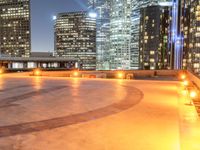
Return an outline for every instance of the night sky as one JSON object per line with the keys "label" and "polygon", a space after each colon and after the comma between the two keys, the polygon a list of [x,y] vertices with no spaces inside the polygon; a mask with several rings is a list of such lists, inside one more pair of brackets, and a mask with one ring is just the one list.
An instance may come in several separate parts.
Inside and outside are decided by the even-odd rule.
{"label": "night sky", "polygon": [[54,33],[53,24],[54,26],[53,16],[57,14],[57,13],[64,12],[76,11],[85,10],[87,9],[87,0],[31,0],[31,25],[32,47],[32,51],[51,51],[51,53],[54,49]]}

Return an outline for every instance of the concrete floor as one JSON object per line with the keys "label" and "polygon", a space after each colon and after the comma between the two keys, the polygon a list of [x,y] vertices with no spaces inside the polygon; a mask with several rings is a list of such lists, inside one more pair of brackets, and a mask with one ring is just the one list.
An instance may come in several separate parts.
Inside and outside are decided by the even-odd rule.
{"label": "concrete floor", "polygon": [[181,150],[200,150],[200,128],[199,119],[196,114],[193,106],[184,105],[188,101],[182,93],[182,88],[180,83],[172,81],[137,81],[117,80],[95,79],[80,79],[74,78],[70,79],[62,78],[28,77],[18,77],[0,76],[0,150]]}

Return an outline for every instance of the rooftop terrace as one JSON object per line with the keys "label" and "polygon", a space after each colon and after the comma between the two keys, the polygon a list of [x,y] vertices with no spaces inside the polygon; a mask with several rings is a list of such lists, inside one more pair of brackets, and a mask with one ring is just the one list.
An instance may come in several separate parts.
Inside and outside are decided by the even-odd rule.
{"label": "rooftop terrace", "polygon": [[[0,76],[0,149],[5,150],[45,150],[43,149],[52,150],[200,150],[200,120],[194,105],[193,105],[184,85],[168,72],[163,74],[153,73],[157,76],[143,76],[135,80],[126,80],[117,75],[118,79],[94,78],[94,73],[99,77],[105,77],[104,75],[112,72],[101,72],[101,76],[95,72],[77,72],[44,72],[39,76],[29,76],[33,73],[20,73],[4,74]],[[198,78],[189,73],[186,75],[191,79],[189,83],[198,85]],[[177,74],[178,72],[173,73],[173,75]]]}

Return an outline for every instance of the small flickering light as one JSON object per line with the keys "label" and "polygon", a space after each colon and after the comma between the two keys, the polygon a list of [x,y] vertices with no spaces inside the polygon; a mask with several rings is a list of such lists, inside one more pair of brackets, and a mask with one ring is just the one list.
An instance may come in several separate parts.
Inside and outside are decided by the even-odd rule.
{"label": "small flickering light", "polygon": [[184,86],[188,86],[189,85],[189,81],[188,80],[184,80],[183,83]]}
{"label": "small flickering light", "polygon": [[183,80],[186,79],[186,75],[185,74],[181,74],[180,78]]}
{"label": "small flickering light", "polygon": [[117,77],[121,79],[124,78],[124,73],[120,72],[118,72]]}
{"label": "small flickering light", "polygon": [[77,77],[79,75],[78,71],[75,71],[73,74],[73,76]]}
{"label": "small flickering light", "polygon": [[194,99],[195,98],[197,97],[197,92],[195,91],[190,91],[190,98]]}
{"label": "small flickering light", "polygon": [[35,69],[33,72],[34,76],[41,76],[41,70],[39,69]]}

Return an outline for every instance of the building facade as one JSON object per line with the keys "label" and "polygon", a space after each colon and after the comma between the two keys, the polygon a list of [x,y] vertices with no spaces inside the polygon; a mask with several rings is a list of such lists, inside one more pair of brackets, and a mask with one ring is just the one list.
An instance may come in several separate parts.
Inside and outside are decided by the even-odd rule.
{"label": "building facade", "polygon": [[171,59],[170,54],[171,54],[171,50],[168,44],[169,40],[170,18],[171,7],[165,6],[165,7],[157,5],[158,6],[149,6],[141,9],[140,14],[141,14],[140,23],[139,50],[140,48],[140,68],[143,69],[149,70],[162,69],[170,69],[170,63]]}
{"label": "building facade", "polygon": [[96,68],[96,19],[92,17],[86,12],[69,12],[67,13],[62,13],[58,14],[55,25],[55,52],[57,57],[64,57],[70,59],[79,59],[80,69],[89,70],[95,70]]}
{"label": "building facade", "polygon": [[97,60],[97,70],[109,70],[109,51],[110,45],[109,47],[110,31],[110,4],[109,0],[88,0],[89,7],[89,11],[93,12],[93,11],[97,14],[96,23],[96,42]]}
{"label": "building facade", "polygon": [[131,68],[130,46],[131,42],[131,4],[132,6],[131,0],[121,0],[115,1],[117,0],[111,0],[110,3],[111,1],[110,24],[110,51],[109,49],[110,69],[113,70],[130,70]]}
{"label": "building facade", "polygon": [[0,66],[1,68],[5,68],[9,70],[18,71],[29,71],[36,68],[46,69],[53,70],[61,70],[59,69],[68,70],[72,70],[77,69],[76,66],[76,65],[78,62],[79,61],[74,59],[58,58],[53,57],[41,56],[44,54],[42,54],[38,57],[0,57]]}
{"label": "building facade", "polygon": [[1,0],[0,3],[0,55],[4,55],[14,57],[28,57],[30,56],[31,46],[31,41],[30,12],[30,0]]}
{"label": "building facade", "polygon": [[189,48],[187,54],[187,68],[198,75],[200,75],[200,2],[198,1],[192,0],[190,5],[189,17],[190,17],[189,24],[189,32],[188,36],[189,40]]}
{"label": "building facade", "polygon": [[138,69],[140,68],[139,59],[140,61],[139,54],[139,41],[140,19],[141,15],[140,12],[141,8],[145,8],[145,7],[153,5],[157,5],[158,1],[159,0],[142,0],[144,1],[138,0],[132,0],[132,8],[131,23],[132,21],[131,28],[131,57],[132,61],[131,66],[132,69]]}
{"label": "building facade", "polygon": [[189,48],[190,50],[189,42],[190,26],[190,4],[189,0],[186,0],[185,3],[184,7],[182,7],[183,15],[182,20],[183,18],[182,23],[183,21],[182,26],[182,30],[184,39],[183,42],[183,52],[182,67],[183,69],[187,69],[187,65],[189,60],[188,61],[189,57],[189,52],[190,54]]}
{"label": "building facade", "polygon": [[141,8],[144,8],[149,6],[158,5],[166,5],[166,2],[167,3],[172,1],[170,0],[132,0],[132,13],[131,18],[132,22],[131,27],[131,58],[132,62],[131,65],[131,69],[136,69],[140,68],[141,65],[139,64],[140,60],[139,55],[139,43],[140,21],[141,16],[140,12]]}

